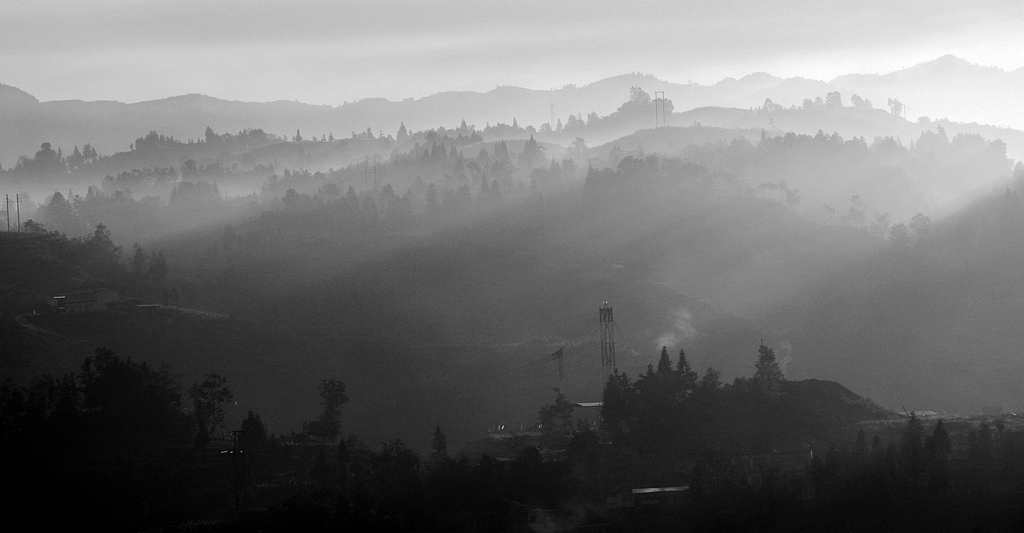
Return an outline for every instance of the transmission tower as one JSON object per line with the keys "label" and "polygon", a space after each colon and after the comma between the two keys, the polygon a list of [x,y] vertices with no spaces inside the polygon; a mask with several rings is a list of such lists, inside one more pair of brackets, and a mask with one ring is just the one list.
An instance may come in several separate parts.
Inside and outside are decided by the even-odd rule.
{"label": "transmission tower", "polygon": [[614,328],[613,309],[606,301],[599,310],[600,338],[601,347],[602,367],[609,368],[616,368],[615,351]]}
{"label": "transmission tower", "polygon": [[666,106],[665,91],[654,91],[655,98],[654,103],[655,103],[656,121],[656,128],[660,126],[663,127],[667,125],[665,116],[666,112]]}

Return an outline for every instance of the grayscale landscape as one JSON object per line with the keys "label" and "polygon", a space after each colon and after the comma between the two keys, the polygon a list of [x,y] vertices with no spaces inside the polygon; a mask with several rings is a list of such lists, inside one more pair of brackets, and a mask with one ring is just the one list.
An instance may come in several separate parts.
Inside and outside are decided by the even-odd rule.
{"label": "grayscale landscape", "polygon": [[1024,4],[1006,1],[826,4],[793,0],[773,4],[653,2],[624,6],[559,3],[400,2],[385,6],[344,2],[64,3],[14,0],[0,9],[0,421],[0,449],[8,471],[10,519],[56,530],[165,531],[1019,531],[1024,524],[1024,257]]}

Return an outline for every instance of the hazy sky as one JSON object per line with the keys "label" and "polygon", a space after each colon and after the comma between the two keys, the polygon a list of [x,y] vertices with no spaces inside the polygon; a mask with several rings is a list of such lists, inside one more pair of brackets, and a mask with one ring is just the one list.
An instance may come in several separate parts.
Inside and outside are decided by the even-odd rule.
{"label": "hazy sky", "polygon": [[728,0],[690,1],[570,2],[523,0],[511,2],[413,0],[360,2],[269,1],[107,0],[80,1],[0,0],[0,82],[21,88],[45,101],[64,99],[139,101],[191,93],[249,101],[290,100],[331,105],[377,96],[393,99],[423,96],[444,90],[489,90],[500,84],[545,89],[572,83],[581,85],[616,74],[640,70],[670,81],[712,83],[726,76],[739,77],[754,71],[827,80],[844,73],[885,73],[950,53],[980,64],[1011,70],[1024,66],[1024,1],[874,1],[791,0],[772,2]]}

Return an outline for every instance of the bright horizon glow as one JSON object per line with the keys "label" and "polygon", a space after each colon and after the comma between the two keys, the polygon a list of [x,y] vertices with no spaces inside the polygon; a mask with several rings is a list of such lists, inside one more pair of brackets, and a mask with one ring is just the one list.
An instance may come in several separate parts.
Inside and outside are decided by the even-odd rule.
{"label": "bright horizon glow", "polygon": [[979,1],[966,6],[952,0],[910,1],[895,9],[888,2],[870,1],[855,5],[797,0],[761,5],[732,0],[706,5],[702,3],[640,1],[621,6],[572,1],[556,3],[528,0],[512,5],[463,1],[391,2],[385,5],[310,1],[282,3],[268,0],[199,2],[109,0],[69,4],[51,1],[8,0],[0,13],[0,83],[15,86],[44,101],[77,99],[138,102],[196,93],[224,99],[261,102],[283,100],[334,106],[367,98],[416,99],[443,91],[489,91],[502,84],[542,90],[573,84],[580,86],[622,73],[645,72],[669,82],[709,85],[728,77],[737,78],[756,72],[829,81],[839,75],[854,73],[883,74],[951,54],[971,62],[1011,71],[1024,67],[1024,3],[1011,0]]}

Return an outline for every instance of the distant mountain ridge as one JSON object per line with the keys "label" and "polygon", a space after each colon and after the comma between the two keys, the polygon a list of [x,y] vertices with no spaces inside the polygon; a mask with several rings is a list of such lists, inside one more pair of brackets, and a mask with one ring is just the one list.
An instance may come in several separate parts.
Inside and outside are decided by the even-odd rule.
{"label": "distant mountain ridge", "polygon": [[218,132],[234,132],[246,128],[259,128],[281,135],[302,131],[304,136],[332,134],[338,138],[370,128],[374,132],[395,133],[400,123],[417,130],[457,124],[463,119],[481,129],[488,123],[504,122],[538,126],[551,120],[566,122],[567,115],[609,114],[628,98],[630,88],[637,85],[650,93],[663,90],[677,111],[706,107],[760,107],[768,97],[783,106],[800,105],[804,98],[814,98],[839,89],[846,103],[854,92],[872,100],[877,108],[885,108],[887,98],[898,98],[907,105],[910,118],[921,115],[992,124],[1024,124],[1024,106],[1019,106],[1019,89],[1024,83],[1024,67],[1008,73],[998,68],[977,66],[955,56],[944,57],[885,75],[850,74],[828,82],[797,77],[783,79],[760,71],[737,79],[729,77],[711,85],[671,83],[648,74],[632,73],[612,77],[581,86],[570,85],[554,90],[537,90],[503,85],[487,92],[444,92],[422,98],[397,101],[373,98],[338,106],[314,105],[282,100],[264,103],[231,101],[205,95],[191,94],[135,103],[72,100],[40,102],[30,94],[10,86],[0,85],[0,163],[9,168],[20,155],[32,155],[44,141],[68,151],[89,142],[103,154],[127,149],[130,142],[152,130],[184,139],[199,137],[208,125]]}
{"label": "distant mountain ridge", "polygon": [[1008,124],[1020,128],[1024,123],[1024,108],[1020,100],[1021,89],[1024,85],[1024,67],[1008,72],[996,67],[981,66],[951,55],[946,55],[935,60],[886,74],[854,74],[837,77],[829,82],[846,96],[855,93],[874,99],[876,106],[884,108],[888,97],[897,98],[908,106],[908,118],[926,115],[934,119],[947,117],[953,120],[1002,126]]}

